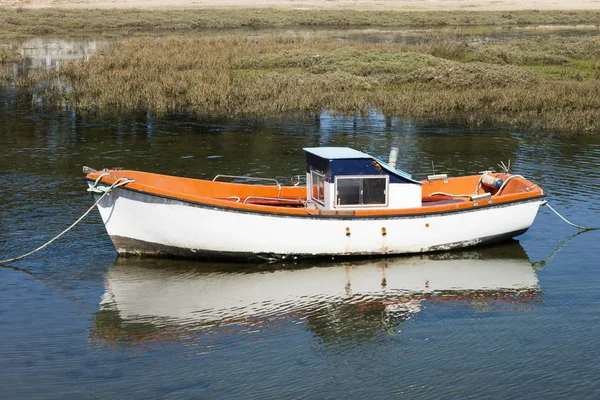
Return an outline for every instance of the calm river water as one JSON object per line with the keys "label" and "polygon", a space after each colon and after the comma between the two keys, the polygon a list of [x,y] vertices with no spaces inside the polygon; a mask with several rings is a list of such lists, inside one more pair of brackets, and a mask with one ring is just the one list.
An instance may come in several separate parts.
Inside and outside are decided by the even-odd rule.
{"label": "calm river water", "polygon": [[[12,265],[21,269],[0,268],[0,390],[3,398],[395,398],[599,398],[600,282],[599,230],[569,238],[577,232],[544,207],[529,232],[506,244],[451,253],[336,263],[266,264],[238,264],[117,258],[96,211],[51,247]],[[143,113],[113,118],[80,117],[68,112],[48,112],[31,108],[30,101],[0,91],[0,260],[32,250],[68,226],[92,204],[80,169],[84,164],[96,168],[117,166],[206,179],[217,174],[250,175],[287,179],[304,171],[302,146],[349,146],[386,159],[391,145],[400,147],[399,167],[421,178],[435,170],[453,175],[478,172],[511,159],[512,171],[533,179],[546,190],[549,202],[572,222],[600,227],[600,178],[595,168],[600,161],[600,139],[537,136],[495,128],[469,129],[461,125],[424,124],[373,115],[363,118],[335,118],[325,114],[308,119],[227,121],[187,115],[159,118]]]}

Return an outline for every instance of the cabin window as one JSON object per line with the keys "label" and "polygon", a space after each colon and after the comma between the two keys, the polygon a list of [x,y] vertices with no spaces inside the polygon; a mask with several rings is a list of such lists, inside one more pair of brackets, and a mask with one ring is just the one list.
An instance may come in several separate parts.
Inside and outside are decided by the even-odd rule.
{"label": "cabin window", "polygon": [[355,176],[351,177],[335,177],[336,203],[339,206],[383,206],[387,205],[387,192],[389,176]]}
{"label": "cabin window", "polygon": [[311,195],[312,199],[324,204],[325,198],[324,192],[325,190],[325,179],[324,175],[312,170],[311,171]]}

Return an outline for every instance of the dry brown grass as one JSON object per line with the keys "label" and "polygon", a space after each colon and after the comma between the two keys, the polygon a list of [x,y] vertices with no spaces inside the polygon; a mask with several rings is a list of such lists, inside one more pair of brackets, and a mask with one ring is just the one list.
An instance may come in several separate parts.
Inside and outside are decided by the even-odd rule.
{"label": "dry brown grass", "polygon": [[[446,41],[415,45],[395,44],[352,44],[311,36],[302,37],[277,34],[264,34],[253,38],[241,35],[138,38],[117,43],[86,61],[68,63],[54,76],[32,77],[22,85],[44,81],[47,85],[46,97],[57,103],[69,102],[80,112],[147,110],[158,112],[189,112],[205,114],[270,116],[289,113],[318,113],[326,109],[334,113],[353,114],[364,113],[374,108],[388,115],[428,119],[462,118],[472,124],[501,123],[528,129],[580,134],[600,134],[600,82],[598,58],[600,43],[596,38],[547,38],[543,47],[521,40],[490,44],[467,45],[461,42]],[[565,73],[556,75],[556,67]]]}
{"label": "dry brown grass", "polygon": [[193,10],[91,9],[0,9],[0,37],[56,36],[73,35],[80,37],[85,35],[117,37],[135,35],[152,35],[172,33],[181,34],[211,29],[259,28],[322,27],[348,28],[353,27],[410,27],[425,28],[485,26],[492,27],[510,27],[528,25],[600,25],[600,11],[520,11],[510,12],[438,11],[424,12],[333,10],[311,10],[261,8],[257,9],[197,9]]}

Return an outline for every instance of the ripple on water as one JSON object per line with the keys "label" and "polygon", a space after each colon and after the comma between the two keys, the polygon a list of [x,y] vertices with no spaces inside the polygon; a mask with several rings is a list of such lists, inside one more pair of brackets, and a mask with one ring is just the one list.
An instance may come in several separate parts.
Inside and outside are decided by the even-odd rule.
{"label": "ripple on water", "polygon": [[[592,385],[600,371],[594,358],[598,333],[597,232],[581,235],[567,243],[550,262],[532,267],[531,259],[544,261],[571,231],[554,216],[542,210],[531,230],[506,246],[418,257],[317,264],[247,265],[156,260],[118,259],[96,212],[66,237],[34,257],[17,264],[35,272],[34,276],[2,269],[0,312],[0,381],[7,382],[6,393],[28,397],[55,391],[59,395],[85,390],[97,397],[203,397],[307,397],[392,397],[396,392],[408,397],[522,397],[524,389],[546,396],[594,397],[599,390]],[[438,171],[475,172],[511,158],[514,172],[530,177],[545,189],[552,204],[573,221],[599,225],[598,179],[593,172],[600,149],[596,139],[539,138],[497,130],[469,130],[464,127],[421,124],[374,115],[364,119],[334,119],[324,114],[320,121],[229,122],[185,116],[161,119],[145,114],[102,120],[61,113],[34,114],[19,109],[10,115],[0,104],[2,179],[8,184],[0,185],[0,251],[18,254],[37,246],[65,228],[92,204],[79,171],[92,160],[161,173],[211,177],[221,172],[239,176],[254,171],[262,176],[290,177],[303,168],[302,146],[335,145],[355,147],[385,159],[392,144],[402,147],[401,167],[421,177],[430,172],[432,159]]]}

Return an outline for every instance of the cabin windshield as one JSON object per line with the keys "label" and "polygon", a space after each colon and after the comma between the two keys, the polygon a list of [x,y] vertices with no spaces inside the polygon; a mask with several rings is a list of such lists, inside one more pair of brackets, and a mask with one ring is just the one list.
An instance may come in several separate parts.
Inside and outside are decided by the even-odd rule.
{"label": "cabin windshield", "polygon": [[335,179],[336,205],[341,206],[386,206],[388,202],[388,197],[387,199],[389,176],[363,176],[341,177],[337,176]]}

